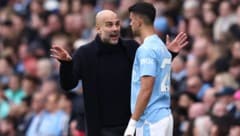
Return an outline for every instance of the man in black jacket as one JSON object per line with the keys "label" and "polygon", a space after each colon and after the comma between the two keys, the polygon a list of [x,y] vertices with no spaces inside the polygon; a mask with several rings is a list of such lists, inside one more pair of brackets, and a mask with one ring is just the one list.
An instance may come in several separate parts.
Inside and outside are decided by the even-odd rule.
{"label": "man in black jacket", "polygon": [[[116,13],[109,10],[103,10],[96,15],[96,24],[97,36],[93,41],[81,47],[77,50],[72,58],[66,50],[54,44],[50,52],[52,52],[51,56],[61,61],[60,72],[60,83],[63,89],[68,90],[75,87],[81,78],[83,84],[85,109],[87,128],[86,136],[122,136],[127,125],[130,115],[130,88],[132,66],[136,50],[139,44],[133,40],[124,40],[120,38],[120,21]],[[178,52],[184,45],[179,44],[178,40],[183,38],[183,34],[179,34],[171,43],[168,40],[168,49],[174,52]]]}

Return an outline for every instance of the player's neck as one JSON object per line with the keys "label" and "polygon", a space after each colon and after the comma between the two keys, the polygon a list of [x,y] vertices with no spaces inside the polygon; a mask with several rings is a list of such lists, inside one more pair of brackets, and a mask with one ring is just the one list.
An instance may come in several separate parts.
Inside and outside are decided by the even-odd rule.
{"label": "player's neck", "polygon": [[143,26],[140,37],[141,38],[141,42],[143,42],[145,38],[154,34],[155,34],[154,28],[151,26],[145,26],[144,28]]}

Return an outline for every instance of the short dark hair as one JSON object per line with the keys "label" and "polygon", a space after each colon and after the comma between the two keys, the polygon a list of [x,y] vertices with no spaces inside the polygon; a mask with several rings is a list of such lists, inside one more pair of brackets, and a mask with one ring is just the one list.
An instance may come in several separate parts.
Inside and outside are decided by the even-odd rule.
{"label": "short dark hair", "polygon": [[137,3],[130,7],[129,6],[129,10],[128,8],[129,12],[131,12],[141,15],[145,16],[147,20],[148,19],[149,20],[151,24],[153,24],[156,14],[156,10],[152,4],[144,2],[140,2],[138,3]]}

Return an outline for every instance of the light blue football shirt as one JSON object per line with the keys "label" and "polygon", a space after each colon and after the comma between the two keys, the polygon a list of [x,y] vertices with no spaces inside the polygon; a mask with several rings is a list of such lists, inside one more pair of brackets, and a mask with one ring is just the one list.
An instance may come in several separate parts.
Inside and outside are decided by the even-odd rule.
{"label": "light blue football shirt", "polygon": [[140,90],[141,84],[141,77],[146,76],[151,76],[155,77],[155,81],[150,99],[146,108],[143,114],[138,122],[138,126],[139,125],[145,122],[153,123],[158,121],[163,118],[171,114],[170,105],[170,80],[171,62],[171,58],[172,58],[171,54],[166,47],[162,40],[156,35],[153,35],[146,37],[143,43],[137,50],[135,57],[132,74],[131,89],[131,110],[133,114],[135,108],[138,95]]}

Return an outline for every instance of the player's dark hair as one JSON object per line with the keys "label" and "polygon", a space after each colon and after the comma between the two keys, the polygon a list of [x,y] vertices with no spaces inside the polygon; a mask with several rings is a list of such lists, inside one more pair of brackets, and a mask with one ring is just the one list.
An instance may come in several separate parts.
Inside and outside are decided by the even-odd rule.
{"label": "player's dark hair", "polygon": [[129,9],[129,13],[130,12],[137,14],[143,17],[143,21],[144,20],[146,24],[153,24],[156,14],[156,10],[152,4],[144,2],[140,2],[133,5],[134,6],[129,7],[128,11]]}

